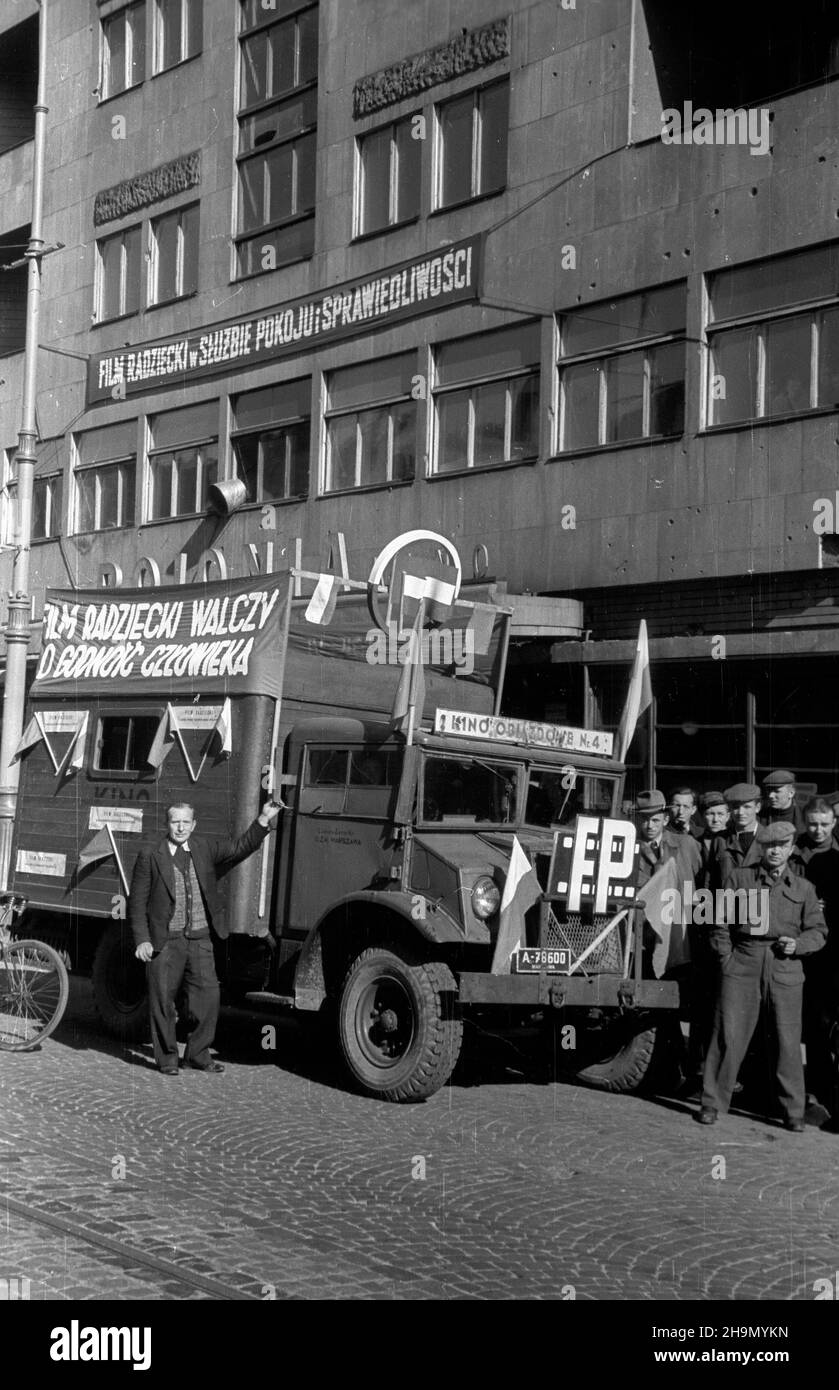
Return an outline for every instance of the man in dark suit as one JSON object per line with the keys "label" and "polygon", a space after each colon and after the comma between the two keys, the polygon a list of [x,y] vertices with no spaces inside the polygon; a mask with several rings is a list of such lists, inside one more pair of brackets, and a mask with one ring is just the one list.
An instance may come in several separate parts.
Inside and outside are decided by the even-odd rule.
{"label": "man in dark suit", "polygon": [[794,774],[790,770],[772,770],[763,780],[765,801],[760,823],[766,825],[785,820],[793,824],[797,835],[803,834],[806,829],[802,812],[795,799],[796,787]]}
{"label": "man in dark suit", "polygon": [[223,938],[228,934],[217,884],[219,875],[251,855],[272,829],[281,806],[269,800],[257,818],[238,839],[211,841],[194,835],[196,823],[192,806],[180,803],[167,808],[167,835],[153,850],[141,851],[134,866],[129,902],[129,918],[136,945],[135,956],[147,964],[151,1027],[155,1061],[163,1076],[178,1077],[175,1000],[182,983],[186,981],[188,1010],[195,1022],[188,1036],[184,1056],[184,1065],[213,1074],[225,1069],[210,1057],[219,1009],[219,985],[215,970],[212,931]]}
{"label": "man in dark suit", "polygon": [[730,812],[730,828],[726,834],[718,838],[711,854],[710,871],[713,887],[722,886],[735,869],[757,865],[761,862],[761,850],[756,838],[759,823],[758,818],[761,799],[760,789],[756,784],[737,783],[724,791],[725,800]]}
{"label": "man in dark suit", "polygon": [[660,865],[675,858],[679,893],[684,893],[683,882],[688,881],[694,885],[700,866],[700,852],[698,843],[692,835],[678,833],[665,825],[667,805],[663,794],[659,790],[651,789],[640,792],[636,799],[635,808],[639,847],[639,863],[638,886],[643,887]]}
{"label": "man in dark suit", "polygon": [[839,1121],[839,1086],[833,1040],[839,1015],[839,850],[834,839],[835,819],[834,807],[824,798],[812,798],[804,808],[803,815],[807,829],[804,835],[799,837],[794,853],[799,871],[812,883],[823,907],[828,931],[826,947],[817,959],[805,961],[803,1012],[808,1104],[820,1104],[831,1113],[833,1126]]}

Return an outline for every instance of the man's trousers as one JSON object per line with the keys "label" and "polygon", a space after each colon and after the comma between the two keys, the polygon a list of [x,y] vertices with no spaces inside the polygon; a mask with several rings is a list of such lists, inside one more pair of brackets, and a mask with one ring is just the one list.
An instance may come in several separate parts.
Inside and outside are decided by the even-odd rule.
{"label": "man's trousers", "polygon": [[151,1029],[155,1060],[159,1067],[178,1066],[175,1001],[182,982],[186,984],[188,1013],[195,1022],[188,1036],[183,1060],[202,1068],[211,1061],[209,1050],[214,1038],[219,1010],[219,986],[216,974],[212,938],[208,936],[188,939],[183,933],[173,933],[162,949],[148,964],[148,977]]}
{"label": "man's trousers", "polygon": [[738,1073],[757,1025],[762,1006],[767,1017],[771,1060],[774,1067],[776,1096],[785,1120],[803,1120],[805,1111],[805,1090],[801,1051],[803,971],[800,959],[775,956],[770,943],[765,938],[735,942],[731,955],[722,963],[713,1035],[705,1064],[702,1106],[721,1112],[728,1110]]}

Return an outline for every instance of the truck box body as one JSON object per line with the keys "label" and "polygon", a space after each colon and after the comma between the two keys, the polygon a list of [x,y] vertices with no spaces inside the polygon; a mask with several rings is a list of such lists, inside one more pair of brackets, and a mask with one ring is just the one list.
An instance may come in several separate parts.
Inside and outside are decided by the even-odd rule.
{"label": "truck box body", "polygon": [[[302,719],[329,713],[374,721],[387,733],[401,667],[368,661],[370,618],[353,595],[326,627],[304,621],[304,602],[292,602],[290,574],[282,572],[263,578],[157,589],[66,591],[48,594],[43,651],[30,696],[27,727],[20,748],[20,784],[9,887],[36,908],[103,918],[120,917],[138,850],[157,842],[166,832],[166,807],[181,800],[193,805],[200,834],[214,838],[239,835],[255,817],[281,771],[290,730]],[[276,838],[271,836],[260,851],[230,872],[222,883],[230,932],[265,935],[271,923]],[[440,703],[483,712],[492,709],[491,675],[497,644],[471,679],[454,679],[430,669],[426,671],[425,714],[429,718]],[[194,674],[173,674],[186,663],[192,646]],[[144,648],[121,662],[115,648]],[[213,642],[223,651],[206,655]]]}

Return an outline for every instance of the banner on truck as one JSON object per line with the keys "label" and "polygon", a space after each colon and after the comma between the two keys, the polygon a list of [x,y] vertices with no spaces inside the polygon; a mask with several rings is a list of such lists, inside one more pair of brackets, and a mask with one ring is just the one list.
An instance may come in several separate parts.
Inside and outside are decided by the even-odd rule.
{"label": "banner on truck", "polygon": [[197,585],[123,590],[47,590],[42,648],[32,693],[51,694],[148,695],[165,696],[189,692],[256,693],[279,697],[281,692],[290,599],[289,576],[283,572],[262,579],[246,578]]}

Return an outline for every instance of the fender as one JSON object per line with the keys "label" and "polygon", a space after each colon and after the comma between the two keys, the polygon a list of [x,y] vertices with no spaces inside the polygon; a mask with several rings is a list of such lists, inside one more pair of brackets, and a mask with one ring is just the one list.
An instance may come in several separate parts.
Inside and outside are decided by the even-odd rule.
{"label": "fender", "polygon": [[346,895],[331,905],[310,931],[300,952],[294,979],[295,1007],[304,1010],[318,1010],[325,997],[322,954],[322,930],[327,921],[343,909],[358,905],[369,904],[400,918],[418,935],[434,943],[450,942],[461,943],[465,940],[464,933],[447,913],[441,909],[427,910],[425,918],[413,915],[422,896],[399,890],[385,892],[368,889]]}

